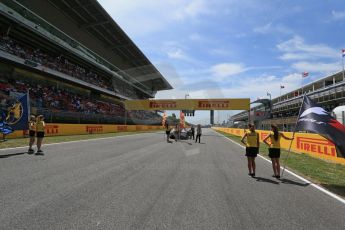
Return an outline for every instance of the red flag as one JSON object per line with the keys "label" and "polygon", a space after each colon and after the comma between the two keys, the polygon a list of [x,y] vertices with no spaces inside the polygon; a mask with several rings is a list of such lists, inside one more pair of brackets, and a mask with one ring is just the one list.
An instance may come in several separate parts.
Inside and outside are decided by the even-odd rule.
{"label": "red flag", "polygon": [[307,72],[303,72],[302,75],[302,77],[306,77],[310,74]]}

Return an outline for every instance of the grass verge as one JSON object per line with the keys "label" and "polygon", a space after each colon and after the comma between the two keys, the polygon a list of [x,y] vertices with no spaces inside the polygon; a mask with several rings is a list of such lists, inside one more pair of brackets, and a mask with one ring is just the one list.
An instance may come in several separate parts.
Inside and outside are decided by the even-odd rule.
{"label": "grass verge", "polygon": [[[154,130],[150,131],[144,131],[124,132],[113,133],[97,134],[73,135],[69,136],[52,136],[46,137],[45,136],[43,145],[46,144],[64,142],[83,140],[101,138],[120,136],[131,135],[141,133],[148,133],[157,132],[158,130],[152,131]],[[0,142],[0,149],[18,147],[23,147],[28,146],[28,143],[29,139],[27,138],[18,138],[14,139],[8,139],[8,140],[4,142]]]}
{"label": "grass verge", "polygon": [[[288,169],[306,178],[316,184],[318,184],[331,191],[345,198],[345,165],[338,164],[329,162],[316,158],[310,156],[306,154],[300,154],[291,152],[289,158],[286,163]],[[269,159],[268,154],[268,148],[265,144],[261,143],[260,148],[260,155],[261,155]],[[223,132],[217,131],[221,134],[239,143],[241,139],[240,137],[229,134]],[[285,164],[285,161],[288,151],[284,150],[281,150],[281,165]]]}

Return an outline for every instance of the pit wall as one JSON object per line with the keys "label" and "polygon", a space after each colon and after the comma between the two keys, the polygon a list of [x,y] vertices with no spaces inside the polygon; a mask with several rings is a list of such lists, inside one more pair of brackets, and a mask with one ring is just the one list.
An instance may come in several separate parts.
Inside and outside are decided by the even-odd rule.
{"label": "pit wall", "polygon": [[[46,123],[45,132],[45,136],[58,136],[71,135],[94,134],[110,133],[125,132],[141,131],[158,130],[162,130],[165,128],[161,126],[134,125],[112,125],[90,124],[72,124]],[[5,138],[15,138],[24,137],[28,136],[28,131],[22,131],[16,131],[10,135]]]}
{"label": "pit wall", "polygon": [[[309,155],[313,157],[319,158],[330,161],[335,163],[339,163],[345,165],[345,158],[337,157],[336,149],[333,143],[324,138],[319,135],[315,134],[303,133],[296,133],[292,145],[291,150],[298,153],[304,153]],[[244,129],[228,128],[217,127],[213,127],[213,129],[219,131],[223,132],[237,136],[243,136],[245,131]],[[255,130],[259,133],[260,139],[260,143],[268,135],[270,131],[264,130]],[[290,141],[282,138],[281,143],[281,147],[285,149],[289,149]],[[292,137],[293,133],[291,132],[282,132],[288,137]]]}

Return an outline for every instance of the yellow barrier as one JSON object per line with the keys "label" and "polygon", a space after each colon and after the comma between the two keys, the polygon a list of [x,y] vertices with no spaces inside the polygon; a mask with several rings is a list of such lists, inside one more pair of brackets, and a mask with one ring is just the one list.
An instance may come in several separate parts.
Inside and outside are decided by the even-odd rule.
{"label": "yellow barrier", "polygon": [[[321,136],[316,134],[304,133],[295,133],[295,139],[293,140],[291,150],[298,153],[305,153],[311,156],[331,161],[337,163],[345,164],[345,158],[337,157],[336,150],[334,144]],[[229,128],[213,127],[213,129],[234,135],[239,136],[244,136],[244,129]],[[290,145],[290,140],[281,139],[281,148],[288,149]],[[260,136],[260,142],[268,135],[270,131],[257,130]],[[283,132],[287,137],[292,137],[293,132]]]}
{"label": "yellow barrier", "polygon": [[250,106],[250,98],[238,98],[240,99],[232,98],[224,98],[222,99],[178,99],[156,100],[151,99],[149,100],[127,100],[124,102],[127,110],[249,110]]}
{"label": "yellow barrier", "polygon": [[[114,133],[119,132],[136,131],[157,130],[161,130],[165,128],[161,126],[132,125],[113,125],[91,124],[69,124],[47,123],[45,129],[45,135],[48,136],[76,135],[89,134]],[[28,131],[15,131],[15,132],[7,136],[7,138],[13,138],[24,137],[28,135]]]}

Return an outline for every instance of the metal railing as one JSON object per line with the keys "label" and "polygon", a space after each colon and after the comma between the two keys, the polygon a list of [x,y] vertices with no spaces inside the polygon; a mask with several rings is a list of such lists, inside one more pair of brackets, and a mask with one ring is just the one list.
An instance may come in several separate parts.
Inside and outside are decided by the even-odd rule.
{"label": "metal railing", "polygon": [[52,111],[48,109],[38,109],[32,106],[31,113],[38,115],[42,115],[45,117],[45,121],[50,123],[54,123],[87,124],[116,124],[139,125],[160,125],[161,122],[153,120],[149,120],[133,119],[129,117],[109,115],[99,114],[87,114],[79,112],[57,111]]}

